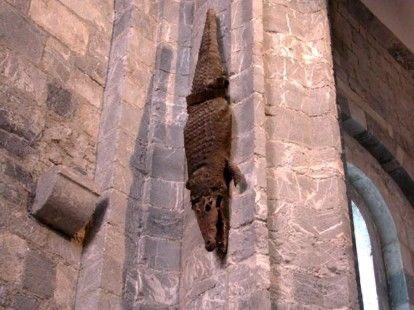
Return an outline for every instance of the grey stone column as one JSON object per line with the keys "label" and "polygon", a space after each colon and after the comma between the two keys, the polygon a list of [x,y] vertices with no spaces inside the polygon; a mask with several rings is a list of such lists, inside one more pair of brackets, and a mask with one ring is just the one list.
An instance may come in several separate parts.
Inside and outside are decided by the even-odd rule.
{"label": "grey stone column", "polygon": [[264,0],[264,46],[267,152],[267,193],[269,209],[269,219],[271,271],[271,291],[272,305],[279,310],[289,307],[330,308],[357,308],[357,294],[343,162],[341,158],[342,149],[336,108],[327,7],[326,0],[310,1]]}
{"label": "grey stone column", "polygon": [[222,262],[214,252],[207,252],[188,198],[184,202],[184,232],[181,258],[180,309],[270,309],[270,263],[268,253],[268,233],[267,224],[266,169],[263,94],[264,88],[263,64],[261,54],[263,37],[262,16],[262,1],[250,0],[226,1],[218,0],[203,2],[195,1],[193,33],[192,50],[192,62],[191,73],[195,68],[207,9],[213,8],[218,16],[219,22],[220,47],[225,68],[230,78],[230,99],[233,112],[233,140],[232,151],[233,161],[240,167],[248,182],[248,189],[241,195],[237,189],[232,188],[231,211],[231,227],[229,239],[229,247],[226,259]]}
{"label": "grey stone column", "polygon": [[[132,0],[115,0],[115,17],[109,66],[107,76],[97,149],[97,162],[95,180],[100,188],[102,200],[98,207],[85,241],[76,296],[76,309],[112,309],[133,308],[124,295],[130,274],[128,269],[136,258],[142,220],[143,193],[148,185],[147,170],[149,159],[147,141],[150,98],[153,90],[153,73],[155,62],[159,23],[157,16],[151,13],[148,7]],[[134,280],[137,278],[136,266]]]}

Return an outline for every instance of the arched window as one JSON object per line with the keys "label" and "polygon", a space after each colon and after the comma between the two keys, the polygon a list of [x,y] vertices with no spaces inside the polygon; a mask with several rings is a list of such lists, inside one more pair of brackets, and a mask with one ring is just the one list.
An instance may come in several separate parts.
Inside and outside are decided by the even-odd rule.
{"label": "arched window", "polygon": [[362,294],[362,302],[365,309],[375,310],[379,309],[378,305],[377,280],[376,282],[373,254],[373,249],[367,225],[361,213],[353,200],[352,202],[352,215],[354,226],[354,233],[356,246],[358,265],[361,292]]}
{"label": "arched window", "polygon": [[[349,192],[353,207],[354,234],[356,242],[357,252],[359,243],[358,265],[363,303],[365,309],[409,309],[407,284],[404,272],[399,242],[396,227],[391,214],[381,194],[372,181],[358,168],[348,162],[347,167],[349,182]],[[368,269],[370,264],[373,266],[374,277]],[[375,301],[377,301],[377,308],[375,308]],[[363,235],[368,234],[368,238]]]}

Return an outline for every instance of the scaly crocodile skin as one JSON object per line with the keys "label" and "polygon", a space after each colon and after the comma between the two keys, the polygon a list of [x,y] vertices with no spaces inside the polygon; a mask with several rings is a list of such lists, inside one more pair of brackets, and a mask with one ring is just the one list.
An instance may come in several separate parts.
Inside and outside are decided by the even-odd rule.
{"label": "scaly crocodile skin", "polygon": [[193,81],[192,93],[187,97],[187,103],[188,119],[184,131],[184,143],[187,160],[188,172],[187,188],[191,191],[191,203],[196,215],[199,227],[205,241],[206,250],[211,251],[216,248],[219,255],[223,257],[227,251],[230,224],[229,211],[229,185],[232,178],[235,183],[246,183],[238,168],[230,162],[232,115],[226,95],[228,82],[225,76],[218,47],[217,36],[217,24],[214,12],[210,9],[208,12],[197,64]]}

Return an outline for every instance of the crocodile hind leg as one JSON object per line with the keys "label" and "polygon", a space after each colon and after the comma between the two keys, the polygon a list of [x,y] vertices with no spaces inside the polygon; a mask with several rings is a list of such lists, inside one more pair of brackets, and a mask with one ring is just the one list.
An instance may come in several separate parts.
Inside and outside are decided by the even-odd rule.
{"label": "crocodile hind leg", "polygon": [[224,258],[227,252],[228,246],[228,241],[230,225],[229,202],[229,200],[225,198],[222,198],[219,205],[219,217],[217,223],[217,233],[216,237],[217,251],[219,257]]}

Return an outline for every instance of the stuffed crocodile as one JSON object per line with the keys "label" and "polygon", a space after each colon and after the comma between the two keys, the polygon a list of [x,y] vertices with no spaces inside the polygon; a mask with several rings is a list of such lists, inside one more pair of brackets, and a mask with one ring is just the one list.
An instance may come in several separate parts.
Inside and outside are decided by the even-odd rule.
{"label": "stuffed crocodile", "polygon": [[232,116],[227,95],[228,80],[225,74],[221,60],[217,38],[217,25],[215,13],[210,9],[207,13],[207,17],[194,76],[191,94],[187,98],[188,119],[184,131],[184,140],[188,171],[188,179],[186,186],[190,191],[192,208],[195,212],[198,224],[204,240],[207,251],[212,251],[216,248],[219,255],[223,258],[227,252],[230,219],[229,208],[229,186],[232,179],[235,185],[240,184],[241,188],[246,188],[246,182],[238,167],[230,162]]}

